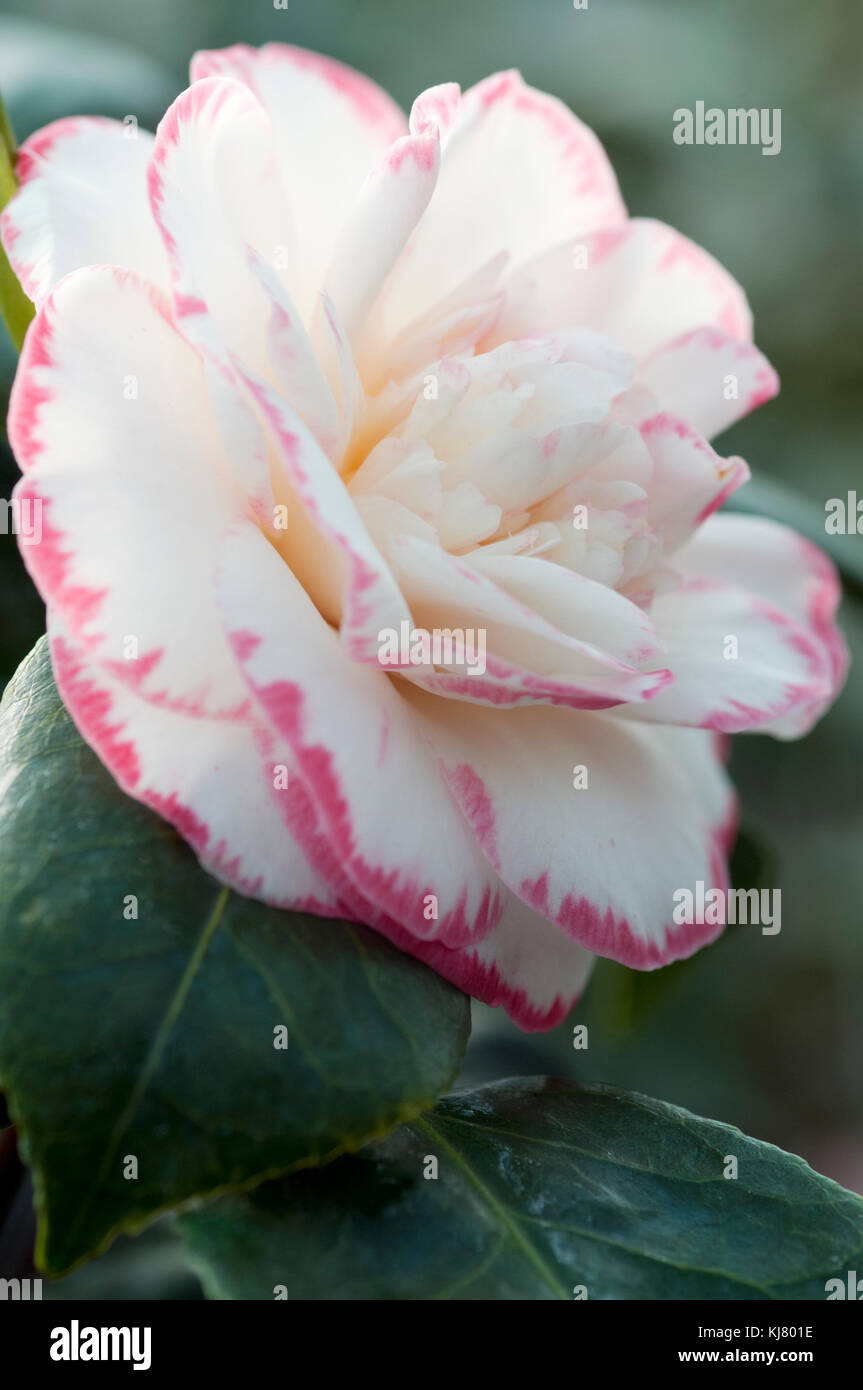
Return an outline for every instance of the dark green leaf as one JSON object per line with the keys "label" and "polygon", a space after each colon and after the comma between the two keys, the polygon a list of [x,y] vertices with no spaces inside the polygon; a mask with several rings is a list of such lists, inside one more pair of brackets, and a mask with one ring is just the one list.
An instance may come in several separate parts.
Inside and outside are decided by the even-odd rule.
{"label": "dark green leaf", "polygon": [[[801,1159],[674,1106],[613,1088],[535,1078],[503,1082],[443,1099],[435,1111],[327,1169],[264,1185],[249,1195],[221,1199],[181,1216],[179,1225],[210,1297],[269,1300],[280,1285],[291,1299],[339,1300],[440,1299],[573,1299],[583,1287],[590,1299],[825,1299],[825,1280],[863,1267],[863,1201],[812,1171]],[[737,1178],[724,1176],[730,1157],[737,1159]],[[438,1178],[424,1176],[436,1158]]]}
{"label": "dark green leaf", "polygon": [[[47,1273],[63,1272],[122,1230],[135,1229],[157,1213],[199,1194],[234,1189],[353,1149],[433,1104],[457,1071],[469,1028],[467,997],[365,927],[268,909],[231,893],[205,874],[180,838],[150,811],[123,795],[79,736],[58,699],[43,641],[12,680],[0,708],[0,1079],[34,1174],[40,1220],[37,1260]],[[274,1047],[274,1028],[288,1026],[288,1050]],[[138,920],[123,918],[129,894],[138,898]],[[138,1179],[123,1176],[128,1155],[137,1159]]]}

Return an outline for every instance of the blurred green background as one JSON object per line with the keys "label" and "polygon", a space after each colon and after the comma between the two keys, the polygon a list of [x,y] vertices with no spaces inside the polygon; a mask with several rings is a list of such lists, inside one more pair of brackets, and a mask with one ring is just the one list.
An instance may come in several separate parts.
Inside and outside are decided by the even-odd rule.
{"label": "blurred green background", "polygon": [[[742,798],[743,830],[733,865],[738,885],[782,888],[783,927],[777,938],[735,927],[691,961],[645,976],[602,962],[574,1019],[551,1034],[525,1037],[496,1012],[479,1007],[463,1078],[468,1084],[516,1073],[551,1072],[626,1085],[734,1124],[802,1155],[817,1169],[863,1193],[863,931],[863,797],[863,536],[825,537],[825,501],[863,486],[860,458],[863,417],[863,341],[860,286],[863,239],[863,7],[856,0],[591,0],[584,11],[567,0],[291,0],[284,11],[263,0],[1,0],[0,84],[19,138],[57,116],[74,113],[133,114],[150,129],[185,82],[188,57],[196,48],[281,39],[327,52],[369,73],[407,107],[422,88],[447,79],[469,84],[496,69],[518,65],[528,81],[561,97],[597,131],[610,153],[631,213],[667,220],[716,255],[744,285],[755,313],[757,340],[783,378],[781,397],[722,438],[720,452],[743,454],[755,475],[738,504],[788,520],[830,549],[845,578],[844,628],[857,661],[839,704],[807,740],[789,746],[756,736],[736,739],[731,766]],[[195,1297],[169,1229],[162,1224],[136,1242],[120,1241],[107,1256],[55,1287],[54,1297]],[[672,142],[672,112],[702,99],[709,106],[782,108],[782,151],[770,159],[752,147],[679,147]],[[0,687],[42,630],[41,607],[20,566],[13,537],[0,535]],[[0,344],[0,398],[6,396],[16,360],[10,344]],[[17,471],[5,445],[0,453],[0,497],[8,497]],[[589,1049],[572,1049],[574,1021],[589,1024]]]}

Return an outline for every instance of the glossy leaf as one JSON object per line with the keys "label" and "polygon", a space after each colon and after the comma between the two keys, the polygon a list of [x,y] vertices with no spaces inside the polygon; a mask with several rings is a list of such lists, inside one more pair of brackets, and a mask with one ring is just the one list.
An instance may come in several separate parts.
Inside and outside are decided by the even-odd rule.
{"label": "glossy leaf", "polygon": [[272,1299],[282,1287],[290,1299],[341,1300],[437,1299],[494,1300],[649,1299],[825,1299],[825,1280],[863,1267],[863,1202],[787,1153],[669,1104],[612,1088],[535,1078],[503,1082],[443,1099],[434,1112],[329,1168],[265,1185],[248,1196],[218,1200],[179,1219],[192,1259],[211,1298]]}
{"label": "glossy leaf", "polygon": [[[230,892],[203,872],[191,852],[168,825],[121,793],[76,731],[56,694],[45,645],[41,642],[10,684],[0,708],[0,1081],[34,1176],[40,1222],[37,1260],[46,1273],[63,1272],[112,1238],[199,1194],[242,1188],[277,1173],[320,1162],[358,1146],[433,1104],[457,1071],[469,1028],[469,1000],[438,976],[365,927],[270,909]],[[137,900],[137,919],[123,916],[132,898]]]}

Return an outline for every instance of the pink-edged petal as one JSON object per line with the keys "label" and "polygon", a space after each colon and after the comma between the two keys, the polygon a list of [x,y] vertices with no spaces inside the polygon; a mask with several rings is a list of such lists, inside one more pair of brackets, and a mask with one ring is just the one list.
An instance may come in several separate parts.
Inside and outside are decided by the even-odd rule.
{"label": "pink-edged petal", "polygon": [[[670,603],[677,616],[681,657],[702,695],[705,721],[718,714],[717,728],[728,732],[749,727],[790,739],[808,731],[839,693],[848,670],[848,652],[834,618],[841,598],[841,586],[835,568],[823,552],[789,528],[765,518],[724,514],[712,517],[673,559],[690,588],[674,605],[674,594],[659,600],[653,617],[660,632],[666,620],[662,604]],[[699,708],[673,651],[668,658],[678,680],[657,698],[656,717],[665,717],[663,706],[669,698],[690,723]],[[736,661],[722,658],[726,636],[738,637],[739,656]],[[761,697],[757,697],[751,666],[762,676]],[[742,710],[727,702],[740,698]],[[712,701],[709,671],[713,671]]]}
{"label": "pink-edged petal", "polygon": [[352,147],[381,149],[407,132],[407,117],[393,99],[369,77],[330,57],[285,43],[271,42],[257,49],[240,43],[221,50],[199,50],[190,61],[190,79],[193,83],[211,76],[226,76],[245,83],[265,103],[280,136],[287,140],[296,131],[316,133],[323,144],[353,139]]}
{"label": "pink-edged petal", "polygon": [[563,239],[622,224],[626,214],[614,174],[597,137],[558,100],[526,85],[516,71],[496,74],[465,92],[445,141],[437,189],[427,212],[383,298],[384,318],[389,337],[447,296],[464,277],[479,269],[500,251],[508,253],[514,265],[522,264]]}
{"label": "pink-edged petal", "polygon": [[228,77],[246,84],[266,109],[275,131],[278,164],[294,217],[295,235],[291,289],[306,321],[314,307],[343,224],[370,170],[393,141],[407,134],[407,119],[397,105],[372,80],[332,59],[285,44],[272,43],[256,50],[243,45],[194,55],[191,67],[192,83],[214,76]]}
{"label": "pink-edged petal", "polygon": [[320,299],[320,312],[316,316],[314,327],[318,359],[333,392],[339,403],[341,428],[337,452],[341,467],[345,461],[346,452],[355,432],[360,431],[365,423],[367,404],[363,385],[352,349],[336,308],[329,296],[322,292]]}
{"label": "pink-edged petal", "polygon": [[453,949],[437,941],[420,941],[391,924],[377,927],[398,947],[419,958],[460,989],[489,1006],[502,1007],[523,1031],[545,1031],[558,1025],[568,1015],[580,997],[590,975],[595,956],[512,894],[506,892],[503,916],[497,926],[480,943]]}
{"label": "pink-edged petal", "polygon": [[786,730],[789,737],[804,733],[832,698],[834,687],[827,655],[820,640],[777,608],[737,586],[696,577],[655,599],[652,612],[658,634],[666,640],[668,661],[675,681],[658,694],[651,707],[627,707],[626,716],[676,725],[690,725],[727,733]]}
{"label": "pink-edged petal", "polygon": [[666,640],[675,683],[659,694],[650,709],[627,707],[626,717],[702,726],[725,734],[753,730],[791,739],[805,733],[835,698],[847,670],[847,652],[833,618],[840,598],[839,580],[831,563],[822,552],[789,529],[763,518],[724,515],[711,518],[676,556],[673,563],[682,576],[681,588],[658,597],[651,612],[658,634]]}
{"label": "pink-edged petal", "polygon": [[339,625],[341,639],[349,656],[358,661],[377,665],[380,629],[409,619],[409,610],[390,569],[370,537],[341,478],[302,421],[266,383],[250,374],[236,360],[233,367],[246,389],[273,444],[281,470],[275,493],[288,506],[289,522],[283,544],[284,554],[329,620]]}
{"label": "pink-edged petal", "polygon": [[250,248],[247,248],[250,268],[270,298],[271,308],[267,334],[269,360],[277,388],[286,401],[303,420],[326,454],[335,461],[344,443],[339,407],[321,368],[308,335],[298,313],[272,268]]}
{"label": "pink-edged petal", "polygon": [[[385,908],[364,898],[346,869],[340,842],[329,837],[327,808],[310,795],[301,776],[293,774],[293,760],[278,751],[292,769],[288,788],[277,793],[277,807],[291,834],[334,897],[338,915],[361,922],[378,931],[400,949],[417,957],[459,988],[488,1005],[502,1007],[526,1032],[554,1028],[576,1004],[592,969],[593,955],[530,908],[500,883],[496,890],[503,909],[494,927],[477,940],[460,945],[422,937],[390,915]],[[262,771],[269,781],[275,754],[263,744]],[[392,896],[384,893],[383,901],[392,906]],[[241,638],[238,645],[243,651],[248,643]]]}
{"label": "pink-edged petal", "polygon": [[270,265],[292,238],[288,210],[276,169],[274,135],[266,112],[247,87],[229,79],[214,77],[195,83],[175,100],[158,127],[148,177],[151,206],[169,259],[177,320],[189,338],[206,351],[213,337],[260,373],[267,369],[266,332],[271,306],[270,296],[250,268],[247,246]]}
{"label": "pink-edged petal", "polygon": [[49,614],[52,662],[60,694],[76,726],[124,791],[150,807],[176,828],[197,853],[203,868],[241,893],[275,905],[327,916],[344,916],[344,910],[332,888],[314,872],[286,828],[276,800],[287,792],[275,789],[294,775],[289,753],[271,748],[266,758],[252,728],[246,722],[217,721],[161,709],[143,701],[94,663],[74,642],[56,614]]}
{"label": "pink-edged petal", "polygon": [[[501,708],[538,703],[602,710],[625,701],[651,700],[671,678],[666,669],[643,671],[590,641],[571,634],[569,627],[578,628],[578,614],[568,616],[566,628],[560,628],[523,600],[515,583],[511,592],[496,580],[499,575],[507,583],[518,565],[531,565],[530,560],[517,556],[510,566],[504,557],[455,558],[419,537],[403,534],[392,542],[402,587],[417,625],[429,631],[458,629],[475,634],[469,653],[476,670],[406,665],[402,676],[432,692]],[[621,626],[617,634],[610,628],[611,644],[634,645],[640,658],[646,661],[658,652],[644,619],[636,619],[634,606],[616,595],[603,603],[606,618],[613,610]],[[525,581],[533,598],[543,600],[542,579],[535,571]],[[571,574],[569,589],[573,601],[581,584],[586,598],[595,586]],[[485,672],[476,659],[480,639],[485,645]]]}
{"label": "pink-edged petal", "polygon": [[501,918],[501,895],[497,878],[475,844],[438,773],[435,758],[415,729],[410,710],[384,671],[349,664],[335,634],[321,618],[289,570],[253,526],[232,531],[222,548],[218,590],[227,628],[259,710],[292,749],[301,776],[338,864],[362,895],[414,936],[457,946],[482,938]]}
{"label": "pink-edged petal", "polygon": [[438,175],[440,144],[436,130],[426,134],[404,136],[393,144],[369,175],[341,231],[325,281],[325,289],[337,310],[349,341],[354,345],[360,340],[369,310],[427,206],[434,191]]}
{"label": "pink-edged petal", "polygon": [[265,437],[238,387],[231,361],[234,356],[259,373],[271,373],[268,333],[275,307],[272,290],[260,270],[269,266],[272,280],[279,282],[272,263],[291,241],[288,212],[276,170],[272,127],[263,107],[246,85],[215,76],[196,83],[177,98],[159,125],[148,177],[153,215],[163,238],[170,265],[176,323],[204,360],[213,412],[236,477],[264,526],[272,522],[274,505]]}
{"label": "pink-edged petal", "polygon": [[653,474],[648,490],[648,515],[651,528],[662,538],[664,555],[670,555],[750,477],[749,467],[741,458],[722,459],[710,446],[703,437],[684,420],[667,414],[658,414],[644,421],[640,433],[653,461]]}
{"label": "pink-edged petal", "polygon": [[154,137],[137,127],[102,118],[68,117],[42,128],[23,143],[15,170],[21,188],[2,213],[2,237],[9,259],[28,296],[39,306],[54,285],[66,274],[87,264],[113,263],[131,269],[160,286],[167,286],[168,268],[157,229],[150,213],[147,195],[147,168]]}
{"label": "pink-edged petal", "polygon": [[[621,720],[615,715],[562,709],[499,711],[492,718],[477,706],[462,704],[454,718],[451,706],[417,691],[410,697],[420,726],[435,745],[451,789],[493,867],[521,901],[587,949],[637,968],[652,968],[690,954],[716,936],[722,927],[711,923],[675,924],[675,891],[703,882],[707,888],[727,886],[726,850],[734,824],[734,794],[717,758],[713,737],[702,731],[641,725]],[[587,787],[574,788],[576,770],[586,769]]]}
{"label": "pink-edged petal", "polygon": [[506,287],[506,299],[489,340],[498,343],[529,333],[585,326],[602,333],[625,350],[640,358],[699,327],[713,327],[738,340],[751,341],[753,323],[746,299],[740,287],[712,256],[672,228],[650,219],[633,219],[622,225],[595,234],[572,237],[513,273]]}
{"label": "pink-edged petal", "polygon": [[412,135],[426,135],[435,134],[442,138],[447,138],[457,119],[461,100],[461,90],[457,83],[444,83],[428,89],[419,95],[414,102],[410,113],[409,126]]}
{"label": "pink-edged petal", "polygon": [[540,616],[567,636],[605,652],[613,659],[627,665],[641,667],[662,657],[662,646],[648,614],[615,590],[540,557],[495,552],[492,547],[484,547],[470,556],[470,564],[527,610]]}
{"label": "pink-edged petal", "polygon": [[716,328],[702,327],[685,334],[652,353],[639,364],[638,379],[652,392],[660,411],[682,417],[709,440],[775,396],[779,389],[778,376],[766,358],[749,342],[739,340]]}
{"label": "pink-edged petal", "polygon": [[833,683],[833,698],[841,688],[848,670],[848,650],[835,619],[842,595],[841,583],[835,566],[822,550],[789,528],[767,518],[723,514],[710,520],[674,560],[686,573],[718,579],[732,572],[736,583],[788,613],[792,619],[808,629],[824,648]]}
{"label": "pink-edged petal", "polygon": [[450,294],[439,300],[426,312],[411,320],[393,337],[387,338],[382,314],[374,313],[364,341],[363,372],[369,391],[377,392],[394,380],[404,381],[433,363],[470,354],[493,327],[502,301],[500,279],[508,258],[506,252],[499,252],[477,270],[458,282]]}
{"label": "pink-edged petal", "polygon": [[170,321],[166,303],[152,287],[116,267],[87,267],[65,278],[48,297],[28,333],[13,389],[9,415],[9,440],[24,474],[16,493],[41,508],[42,534],[39,544],[24,544],[21,552],[48,607],[61,613],[77,643],[145,698],[170,706],[229,714],[248,700],[225,640],[212,601],[211,574],[223,528],[248,513],[247,503],[231,477],[211,416],[200,359]]}

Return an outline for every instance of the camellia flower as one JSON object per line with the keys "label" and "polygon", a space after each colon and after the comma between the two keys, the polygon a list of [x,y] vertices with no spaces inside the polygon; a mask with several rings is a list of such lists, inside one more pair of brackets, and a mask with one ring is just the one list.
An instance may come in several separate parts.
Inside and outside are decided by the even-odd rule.
{"label": "camellia flower", "polygon": [[[724,886],[734,798],[721,761],[721,735],[755,729],[790,738],[807,730],[834,696],[844,672],[844,647],[832,623],[839,590],[829,562],[804,540],[769,520],[712,514],[749,473],[743,460],[720,458],[706,441],[777,391],[776,375],[754,346],[745,296],[714,259],[663,224],[629,218],[599,142],[562,104],[505,72],[463,93],[452,83],[422,93],[407,118],[375,84],[335,62],[287,46],[202,53],[154,137],[106,119],[65,119],[31,136],[19,156],[21,190],[3,215],[4,246],[39,312],[27,335],[10,407],[10,439],[23,472],[17,499],[42,506],[42,540],[22,551],[46,604],[57,685],[78,728],[123,788],[173,822],[215,877],[271,904],[366,922],[478,998],[503,1005],[524,1028],[550,1027],[572,1006],[596,953],[642,968],[691,954],[721,927],[674,922],[677,889]],[[414,647],[415,633],[482,634],[483,664],[468,668],[455,651]]]}

